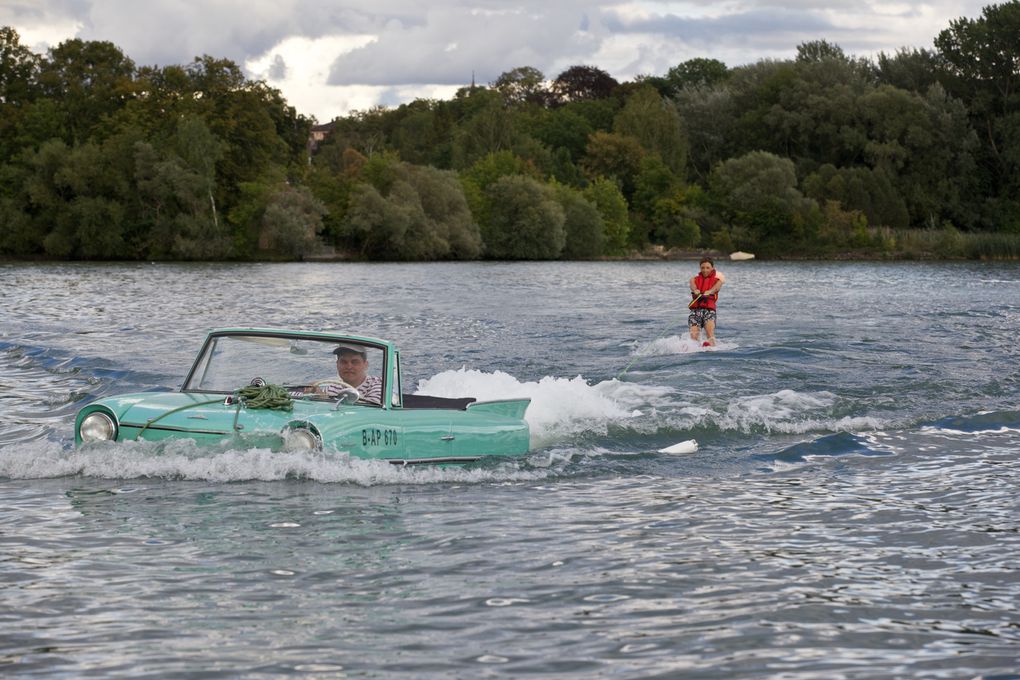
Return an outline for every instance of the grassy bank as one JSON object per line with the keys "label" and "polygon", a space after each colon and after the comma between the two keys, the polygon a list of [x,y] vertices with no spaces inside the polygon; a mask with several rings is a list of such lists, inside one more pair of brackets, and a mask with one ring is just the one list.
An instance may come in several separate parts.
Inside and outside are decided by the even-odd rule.
{"label": "grassy bank", "polygon": [[1020,260],[1020,234],[1000,232],[962,232],[953,228],[933,229],[910,229],[868,228],[866,243],[860,243],[865,239],[859,239],[857,246],[838,253],[829,253],[828,256],[838,259],[859,258],[945,260]]}

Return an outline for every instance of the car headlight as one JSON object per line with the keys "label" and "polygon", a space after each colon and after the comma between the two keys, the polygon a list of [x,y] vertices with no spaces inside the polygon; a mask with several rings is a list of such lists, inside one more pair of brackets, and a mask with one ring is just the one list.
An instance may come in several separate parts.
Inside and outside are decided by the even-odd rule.
{"label": "car headlight", "polygon": [[291,450],[315,450],[321,448],[321,443],[319,437],[312,431],[302,427],[289,429],[284,432],[284,444],[286,449]]}
{"label": "car headlight", "polygon": [[106,441],[115,439],[116,435],[116,427],[111,417],[105,413],[96,411],[86,416],[82,421],[79,428],[80,437],[83,442]]}

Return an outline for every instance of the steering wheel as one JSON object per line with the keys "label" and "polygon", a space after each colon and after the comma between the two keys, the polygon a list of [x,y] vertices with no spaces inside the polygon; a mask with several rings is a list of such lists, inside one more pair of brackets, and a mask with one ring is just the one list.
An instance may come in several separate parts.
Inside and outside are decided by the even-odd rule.
{"label": "steering wheel", "polygon": [[338,397],[340,402],[345,403],[353,403],[360,399],[360,394],[357,389],[339,378],[330,378],[316,381],[310,385],[315,391],[327,396],[330,394],[326,387],[334,387],[339,390],[334,396]]}

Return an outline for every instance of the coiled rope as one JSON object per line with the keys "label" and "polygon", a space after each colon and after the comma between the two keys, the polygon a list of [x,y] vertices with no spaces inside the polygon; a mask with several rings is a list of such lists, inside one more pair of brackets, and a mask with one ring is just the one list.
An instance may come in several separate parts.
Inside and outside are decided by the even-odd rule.
{"label": "coiled rope", "polygon": [[262,386],[248,386],[240,389],[236,393],[240,404],[249,409],[264,409],[288,411],[293,411],[293,400],[288,391],[280,385],[267,384]]}

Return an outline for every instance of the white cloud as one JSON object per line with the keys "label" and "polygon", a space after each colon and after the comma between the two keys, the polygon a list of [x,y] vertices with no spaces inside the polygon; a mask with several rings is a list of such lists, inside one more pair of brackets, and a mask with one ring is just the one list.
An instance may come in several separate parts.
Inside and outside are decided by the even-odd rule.
{"label": "white cloud", "polygon": [[53,3],[12,0],[0,2],[0,26],[14,26],[19,33],[22,43],[37,53],[44,53],[48,48],[74,36],[82,29],[83,25],[72,8],[65,3]]}
{"label": "white cloud", "polygon": [[384,87],[335,87],[327,83],[330,66],[338,56],[364,46],[377,39],[372,34],[310,38],[295,36],[286,38],[261,55],[244,62],[243,66],[252,77],[265,80],[272,86],[283,92],[289,103],[302,113],[315,116],[321,123],[349,111],[366,109],[376,104]]}
{"label": "white cloud", "polygon": [[468,83],[473,72],[479,82],[490,82],[510,68],[528,65],[544,70],[559,58],[588,60],[597,48],[598,39],[580,28],[585,19],[583,8],[575,1],[546,6],[531,1],[532,8],[519,7],[512,11],[466,9],[454,3],[430,4],[414,23],[391,21],[382,26],[375,43],[341,56],[334,64],[329,82],[339,85],[359,84],[398,85],[420,82],[464,85]]}

